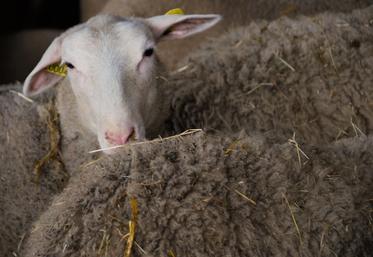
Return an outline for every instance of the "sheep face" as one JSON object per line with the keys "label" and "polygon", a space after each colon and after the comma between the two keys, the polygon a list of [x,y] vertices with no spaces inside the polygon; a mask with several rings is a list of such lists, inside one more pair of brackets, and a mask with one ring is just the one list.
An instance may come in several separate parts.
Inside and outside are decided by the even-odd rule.
{"label": "sheep face", "polygon": [[147,19],[128,19],[106,15],[99,15],[85,23],[72,28],[54,40],[35,68],[26,79],[24,85],[24,94],[30,96],[38,94],[52,86],[63,78],[59,75],[48,72],[46,68],[50,65],[56,63],[64,63],[68,69],[67,75],[77,104],[77,109],[83,125],[97,136],[98,142],[102,148],[126,144],[131,137],[141,140],[146,137],[146,131],[157,119],[161,110],[161,89],[157,86],[156,79],[158,72],[158,62],[155,52],[156,43],[165,39],[182,38],[204,30],[215,24],[221,18],[216,15],[170,15],[158,16]]}
{"label": "sheep face", "polygon": [[101,147],[106,147],[125,144],[132,135],[139,139],[145,139],[145,127],[151,125],[153,116],[157,114],[157,108],[159,108],[158,90],[155,80],[157,72],[157,61],[154,53],[155,39],[149,28],[144,23],[137,21],[125,21],[109,23],[96,18],[92,20],[82,29],[67,36],[62,43],[62,62],[68,64],[68,78],[77,101],[79,112],[83,125],[96,134]]}

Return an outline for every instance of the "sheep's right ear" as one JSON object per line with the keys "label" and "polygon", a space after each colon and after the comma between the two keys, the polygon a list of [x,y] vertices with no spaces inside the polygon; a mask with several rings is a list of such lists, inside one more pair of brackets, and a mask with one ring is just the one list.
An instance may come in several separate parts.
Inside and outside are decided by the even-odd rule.
{"label": "sheep's right ear", "polygon": [[179,39],[184,38],[203,31],[208,29],[213,26],[221,20],[221,16],[214,14],[205,14],[203,15],[165,15],[157,16],[146,19],[146,21],[152,30],[155,36],[158,41],[172,39]]}
{"label": "sheep's right ear", "polygon": [[47,71],[46,68],[50,65],[55,63],[59,63],[61,60],[61,52],[62,36],[55,38],[54,40],[43,55],[40,61],[27,77],[24,83],[23,90],[24,95],[29,96],[36,95],[44,91],[53,86],[63,78],[63,77],[54,74]]}

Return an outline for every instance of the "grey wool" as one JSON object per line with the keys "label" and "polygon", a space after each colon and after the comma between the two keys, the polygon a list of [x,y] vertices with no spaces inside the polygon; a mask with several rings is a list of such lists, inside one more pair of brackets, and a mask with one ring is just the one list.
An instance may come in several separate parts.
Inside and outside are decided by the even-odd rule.
{"label": "grey wool", "polygon": [[373,156],[373,138],[353,138],[323,147],[302,147],[309,159],[298,161],[296,148],[288,143],[271,146],[259,137],[248,137],[243,134],[236,137],[209,136],[201,133],[178,140],[167,140],[163,143],[132,146],[119,155],[102,159],[86,168],[83,172],[71,179],[69,185],[64,192],[56,197],[50,207],[34,224],[34,230],[24,247],[23,256],[86,256],[99,255],[118,256],[124,253],[125,246],[122,237],[128,233],[128,224],[131,213],[129,199],[136,199],[139,207],[138,222],[136,229],[136,243],[133,247],[132,256],[169,256],[169,250],[177,256],[297,256],[336,256],[370,256],[372,232],[369,228],[369,211],[373,179],[371,171]]}
{"label": "grey wool", "polygon": [[178,132],[190,128],[201,128],[232,133],[243,129],[249,134],[263,134],[274,142],[285,142],[294,136],[301,142],[313,144],[326,144],[342,138],[372,133],[373,129],[373,31],[370,22],[373,6],[366,9],[357,10],[351,14],[325,14],[312,17],[299,17],[295,19],[284,17],[272,22],[258,22],[231,31],[218,39],[213,39],[200,50],[193,53],[183,63],[187,69],[170,77],[170,82],[177,89],[173,92],[172,104],[173,114],[171,118],[173,126]]}
{"label": "grey wool", "polygon": [[372,229],[373,147],[373,39],[372,20],[373,6],[346,14],[325,13],[309,17],[281,18],[274,21],[257,21],[245,26],[231,29],[219,37],[210,40],[179,63],[184,69],[169,73],[162,80],[167,81],[165,101],[169,101],[169,114],[162,137],[193,128],[204,129],[193,134],[128,145],[112,155],[87,154],[94,145],[84,139],[85,134],[73,129],[73,118],[57,103],[60,114],[61,159],[69,176],[68,181],[59,169],[51,164],[43,169],[39,184],[32,184],[34,163],[45,155],[50,145],[44,108],[45,104],[30,103],[12,93],[0,91],[1,147],[0,194],[0,255],[8,256],[13,252],[26,257],[122,256],[125,250],[131,212],[130,203],[133,198],[138,202],[138,218],[131,256],[307,256],[371,256],[373,235]]}
{"label": "grey wool", "polygon": [[[13,253],[17,254],[20,246],[28,231],[31,231],[31,224],[47,207],[53,195],[61,192],[68,180],[68,176],[64,173],[63,168],[59,166],[57,162],[52,162],[47,165],[39,172],[43,173],[38,175],[33,172],[37,160],[41,160],[48,152],[50,148],[49,138],[47,126],[47,116],[41,114],[47,114],[45,108],[35,103],[27,101],[18,95],[14,89],[19,89],[22,85],[12,85],[8,90],[0,91],[0,198],[0,256],[9,256]],[[6,89],[8,87],[3,85],[2,89]]]}

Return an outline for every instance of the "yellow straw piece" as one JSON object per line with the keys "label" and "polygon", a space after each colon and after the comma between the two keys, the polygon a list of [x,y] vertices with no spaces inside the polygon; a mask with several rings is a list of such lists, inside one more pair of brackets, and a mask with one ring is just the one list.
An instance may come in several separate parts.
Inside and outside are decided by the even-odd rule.
{"label": "yellow straw piece", "polygon": [[129,235],[123,257],[130,257],[132,248],[134,242],[135,234],[136,227],[138,214],[138,203],[136,199],[134,198],[133,197],[130,201],[131,211],[132,212],[131,219],[129,222]]}
{"label": "yellow straw piece", "polygon": [[67,68],[66,64],[59,64],[55,63],[50,65],[46,68],[46,71],[53,74],[64,77],[67,75]]}
{"label": "yellow straw piece", "polygon": [[176,8],[174,9],[169,10],[166,14],[165,12],[165,15],[184,15],[184,11],[180,8]]}

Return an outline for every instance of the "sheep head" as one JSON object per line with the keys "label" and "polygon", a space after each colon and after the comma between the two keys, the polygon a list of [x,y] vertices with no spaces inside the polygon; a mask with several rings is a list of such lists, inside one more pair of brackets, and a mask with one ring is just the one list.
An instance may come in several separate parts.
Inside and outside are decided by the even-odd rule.
{"label": "sheep head", "polygon": [[140,140],[145,139],[147,130],[158,117],[160,103],[164,100],[156,81],[159,65],[156,53],[156,45],[159,41],[164,40],[183,38],[210,28],[220,20],[220,15],[165,15],[153,17],[147,19],[133,18],[124,18],[108,15],[100,15],[92,18],[85,23],[73,27],[54,40],[46,51],[37,65],[25,80],[23,91],[25,95],[30,96],[36,95],[57,84],[64,77],[48,72],[47,67],[58,62],[67,66],[67,78],[70,83],[78,107],[77,111],[84,126],[95,134],[101,147],[106,148],[118,145],[126,144],[131,136]]}

